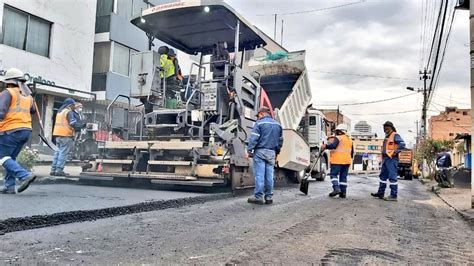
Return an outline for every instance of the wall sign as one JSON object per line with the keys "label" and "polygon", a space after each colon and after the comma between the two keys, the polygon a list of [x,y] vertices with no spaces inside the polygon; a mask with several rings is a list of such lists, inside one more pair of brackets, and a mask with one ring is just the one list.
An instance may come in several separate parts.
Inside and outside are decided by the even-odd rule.
{"label": "wall sign", "polygon": [[[33,76],[32,74],[26,73],[25,72],[24,76],[26,80],[32,83],[36,81],[36,82],[40,82],[51,85],[55,85],[55,82],[51,80],[44,79],[43,77],[39,76]],[[0,68],[0,76],[4,76],[6,74],[6,70],[1,70]]]}

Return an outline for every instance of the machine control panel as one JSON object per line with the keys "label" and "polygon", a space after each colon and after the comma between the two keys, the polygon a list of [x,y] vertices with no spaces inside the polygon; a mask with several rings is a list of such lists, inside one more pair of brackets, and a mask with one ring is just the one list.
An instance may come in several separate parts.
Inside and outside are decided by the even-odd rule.
{"label": "machine control panel", "polygon": [[218,84],[216,83],[203,83],[201,86],[201,90],[203,93],[202,97],[203,97],[201,102],[202,104],[202,110],[205,111],[216,111],[217,109],[217,90]]}

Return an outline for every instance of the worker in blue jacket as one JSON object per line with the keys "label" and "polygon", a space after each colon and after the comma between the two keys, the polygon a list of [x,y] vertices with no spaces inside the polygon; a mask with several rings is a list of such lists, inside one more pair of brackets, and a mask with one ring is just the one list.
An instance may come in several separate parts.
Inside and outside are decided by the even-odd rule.
{"label": "worker in blue jacket", "polygon": [[[377,193],[371,193],[372,196],[377,198],[384,199],[388,201],[397,201],[398,187],[398,166],[399,160],[398,155],[405,147],[405,143],[396,130],[392,122],[388,121],[383,124],[385,135],[386,133],[382,148],[382,155],[383,159],[382,168],[379,177],[380,177],[379,188]],[[390,187],[391,192],[389,197],[384,197],[388,179]]]}
{"label": "worker in blue jacket", "polygon": [[259,204],[263,204],[265,199],[265,204],[273,204],[273,176],[276,157],[279,153],[283,144],[283,131],[281,125],[271,117],[270,109],[266,107],[259,108],[259,110],[257,115],[258,119],[255,124],[251,134],[247,149],[249,157],[253,158],[253,169],[255,180],[254,196],[248,199],[248,203]]}

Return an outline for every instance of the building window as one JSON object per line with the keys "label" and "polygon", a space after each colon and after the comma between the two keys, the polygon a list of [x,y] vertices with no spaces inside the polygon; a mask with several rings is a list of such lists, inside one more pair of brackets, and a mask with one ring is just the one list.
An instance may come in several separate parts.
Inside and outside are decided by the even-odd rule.
{"label": "building window", "polygon": [[109,72],[110,68],[109,66],[110,64],[110,55],[111,43],[109,42],[102,42],[100,43],[95,43],[94,45],[93,66],[93,73],[105,73]]}
{"label": "building window", "polygon": [[466,116],[468,115],[468,112],[467,111],[463,111],[463,115]]}
{"label": "building window", "polygon": [[129,76],[130,54],[130,48],[124,46],[117,43],[114,43],[113,56],[113,60],[112,71],[119,74],[126,76]]}
{"label": "building window", "polygon": [[108,32],[110,31],[110,18],[111,14],[113,11],[114,4],[114,0],[97,0],[96,12],[96,16],[95,33],[99,33]]}
{"label": "building window", "polygon": [[50,40],[52,23],[43,19],[9,6],[5,5],[4,9],[2,33],[1,39],[3,44],[47,57],[49,57]]}
{"label": "building window", "polygon": [[368,150],[378,150],[379,148],[379,146],[375,145],[368,145]]}
{"label": "building window", "polygon": [[363,145],[356,145],[356,150],[365,150],[365,147],[367,146]]}
{"label": "building window", "polygon": [[454,136],[454,133],[449,133],[449,136]]}
{"label": "building window", "polygon": [[103,42],[101,43],[94,43],[93,70],[91,90],[94,91],[106,91],[107,74],[110,70],[110,56],[111,42]]}
{"label": "building window", "polygon": [[130,19],[141,15],[142,10],[144,10],[148,8],[148,4],[143,0],[117,0],[117,13],[118,15],[127,19],[130,20]]}

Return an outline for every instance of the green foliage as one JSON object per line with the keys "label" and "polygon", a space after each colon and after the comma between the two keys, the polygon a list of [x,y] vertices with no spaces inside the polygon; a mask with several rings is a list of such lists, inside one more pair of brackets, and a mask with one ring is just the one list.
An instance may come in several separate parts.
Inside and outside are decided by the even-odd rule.
{"label": "green foliage", "polygon": [[20,153],[17,157],[16,161],[23,167],[28,171],[32,171],[33,168],[36,164],[39,159],[38,151],[35,149],[31,149],[30,147],[26,146]]}
{"label": "green foliage", "polygon": [[439,152],[441,152],[442,148],[446,148],[448,150],[452,150],[455,144],[453,140],[440,140],[428,139],[418,145],[416,153],[415,152],[415,157],[418,162],[426,162],[428,170],[428,177],[432,177],[434,175],[435,165],[435,161],[437,156]]}

